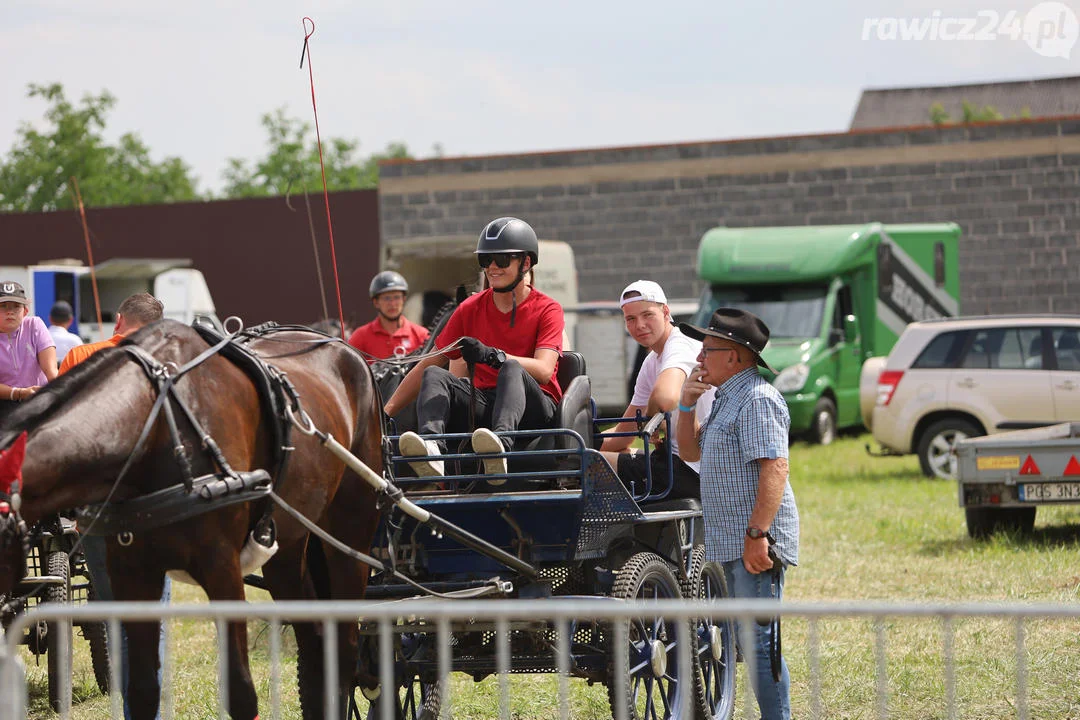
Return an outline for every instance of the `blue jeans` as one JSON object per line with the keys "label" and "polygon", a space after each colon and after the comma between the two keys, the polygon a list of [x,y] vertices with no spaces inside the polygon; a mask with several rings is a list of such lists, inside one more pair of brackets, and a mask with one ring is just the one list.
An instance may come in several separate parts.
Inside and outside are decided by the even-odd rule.
{"label": "blue jeans", "polygon": [[[97,601],[115,601],[115,596],[112,591],[106,563],[106,545],[104,537],[87,535],[82,537],[82,546],[85,556],[87,568]],[[127,689],[129,669],[129,662],[126,633],[121,624],[121,685],[124,698],[124,716],[130,720],[131,715],[127,700]],[[166,574],[161,599],[161,603],[168,604],[171,599],[171,580]],[[158,658],[160,663],[166,652],[164,626],[162,625],[159,641]],[[160,688],[162,678],[161,665],[159,665],[157,677]],[[159,706],[157,720],[161,719],[161,710]]]}
{"label": "blue jeans", "polygon": [[[754,621],[751,626],[755,641],[754,653],[756,668],[755,677],[751,678],[762,720],[790,720],[790,680],[786,663],[781,656],[781,670],[779,682],[773,680],[770,662],[771,625],[761,626]],[[781,570],[774,588],[771,573],[751,574],[745,568],[741,559],[722,563],[729,591],[734,598],[747,599],[781,599],[785,572]],[[744,657],[748,655],[742,646],[742,636],[741,623],[736,622],[736,640]]]}

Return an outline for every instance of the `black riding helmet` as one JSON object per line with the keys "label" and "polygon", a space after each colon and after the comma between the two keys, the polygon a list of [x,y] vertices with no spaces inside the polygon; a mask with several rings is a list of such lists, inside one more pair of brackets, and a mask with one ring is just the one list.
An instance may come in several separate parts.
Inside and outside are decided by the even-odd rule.
{"label": "black riding helmet", "polygon": [[[475,253],[476,255],[492,253],[523,253],[528,255],[531,260],[531,266],[535,267],[538,262],[538,241],[535,231],[527,222],[513,217],[501,217],[488,223],[480,235]],[[492,288],[495,293],[511,293],[524,280],[525,270],[523,261],[519,266],[518,275],[514,282],[504,288]],[[517,302],[514,298],[511,312],[510,327],[514,326]]]}
{"label": "black riding helmet", "polygon": [[401,291],[408,294],[408,284],[404,277],[395,271],[384,271],[377,274],[371,282],[369,290],[370,297],[374,298],[380,294],[390,291]]}
{"label": "black riding helmet", "polygon": [[513,217],[501,217],[488,223],[481,233],[479,237],[475,254],[490,253],[525,253],[529,255],[533,268],[538,264],[538,242],[536,233],[527,222]]}

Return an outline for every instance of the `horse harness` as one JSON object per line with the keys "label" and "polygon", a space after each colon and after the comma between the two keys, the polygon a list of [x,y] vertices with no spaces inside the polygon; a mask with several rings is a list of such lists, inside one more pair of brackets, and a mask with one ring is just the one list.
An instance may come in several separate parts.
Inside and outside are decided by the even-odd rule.
{"label": "horse harness", "polygon": [[[141,367],[157,391],[157,397],[135,445],[105,501],[75,511],[83,533],[95,535],[116,535],[122,544],[130,544],[134,533],[170,524],[237,503],[267,499],[262,514],[252,529],[256,542],[268,547],[274,542],[273,505],[268,498],[287,468],[291,450],[291,422],[287,419],[286,408],[300,412],[300,397],[284,372],[268,363],[247,345],[250,341],[283,331],[301,330],[311,332],[309,328],[278,325],[270,321],[226,336],[202,324],[193,327],[212,346],[179,368],[173,363],[162,363],[138,345],[122,344],[118,347]],[[235,364],[253,381],[272,434],[273,473],[261,468],[247,472],[233,469],[215,441],[206,431],[176,389],[177,382],[187,373],[218,354]],[[163,415],[171,438],[174,458],[180,468],[183,482],[130,500],[112,503],[111,498],[145,443],[159,414]],[[198,437],[204,451],[218,471],[198,477],[193,477],[191,461],[176,420],[174,405],[178,408]],[[325,336],[308,344],[309,348],[272,357],[302,354],[335,339]]]}

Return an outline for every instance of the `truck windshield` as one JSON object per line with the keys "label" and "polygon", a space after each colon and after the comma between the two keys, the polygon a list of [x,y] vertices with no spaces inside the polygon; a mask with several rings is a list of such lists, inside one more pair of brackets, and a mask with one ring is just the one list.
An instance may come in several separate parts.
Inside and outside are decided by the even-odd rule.
{"label": "truck windshield", "polygon": [[815,286],[762,286],[746,288],[714,287],[704,300],[697,319],[706,325],[713,311],[720,307],[736,307],[753,313],[761,318],[769,328],[772,338],[810,338],[820,335],[827,292],[827,288]]}

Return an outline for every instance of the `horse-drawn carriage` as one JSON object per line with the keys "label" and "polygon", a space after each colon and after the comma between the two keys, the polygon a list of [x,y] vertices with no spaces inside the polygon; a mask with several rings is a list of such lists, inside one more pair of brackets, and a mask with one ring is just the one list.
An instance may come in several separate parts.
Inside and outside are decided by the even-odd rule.
{"label": "horse-drawn carriage", "polygon": [[[23,441],[27,458],[0,468],[0,500],[20,494],[27,523],[67,506],[96,504],[88,516],[109,539],[114,591],[120,600],[157,600],[166,570],[185,569],[215,601],[243,598],[242,550],[274,521],[278,552],[263,568],[264,583],[276,599],[357,598],[401,598],[414,595],[416,583],[450,594],[463,589],[497,597],[644,599],[724,596],[721,568],[704,561],[701,507],[696,500],[669,500],[663,479],[628,491],[596,449],[596,419],[583,359],[569,353],[560,364],[559,379],[564,391],[555,428],[519,432],[518,452],[507,453],[509,472],[502,476],[482,475],[471,451],[443,455],[450,471],[435,491],[384,468],[405,467],[384,436],[379,398],[365,361],[337,340],[296,328],[256,327],[224,337],[167,322],[147,328],[117,349],[104,351],[35,396],[0,426],[0,449]],[[731,625],[701,617],[687,634],[660,616],[639,618],[614,632],[610,623],[583,621],[573,629],[568,673],[607,685],[613,700],[625,697],[628,718],[727,717],[732,708],[735,652]],[[398,713],[407,717],[431,715],[437,667],[423,618],[398,632]],[[157,708],[156,626],[140,622],[127,627],[132,671],[128,692],[137,717],[152,717]],[[298,675],[305,718],[322,718],[324,640],[314,623],[297,623]],[[227,642],[230,714],[244,719],[258,716],[257,701],[246,661],[246,625],[230,621]],[[552,626],[533,623],[512,628],[510,671],[547,672],[559,669],[551,648]],[[454,627],[454,668],[480,678],[497,671],[491,628],[476,622]],[[7,590],[21,561],[22,523],[14,501],[0,513],[0,593]],[[336,641],[341,695],[352,689],[357,627],[339,627]],[[340,548],[373,549],[371,582],[358,554]],[[687,682],[693,682],[693,708],[681,704]],[[641,418],[641,434],[647,439],[652,421]],[[50,431],[65,441],[48,445]],[[684,651],[692,667],[679,666]],[[693,647],[677,647],[684,635]]]}
{"label": "horse-drawn carriage", "polygon": [[[417,506],[483,539],[491,549],[468,547],[445,534],[427,532],[408,514],[395,512],[383,519],[373,552],[385,564],[442,593],[509,598],[590,598],[631,599],[717,598],[727,595],[723,572],[719,565],[704,562],[702,510],[698,499],[668,499],[672,479],[646,477],[644,487],[625,487],[599,451],[598,426],[629,418],[596,418],[583,358],[566,352],[559,365],[559,382],[564,391],[555,429],[512,432],[519,450],[506,453],[508,473],[487,476],[468,445],[470,434],[431,436],[458,450],[441,456],[447,470],[435,489],[428,478],[402,477],[406,459],[393,455],[396,482]],[[627,718],[728,718],[733,710],[735,657],[732,623],[701,617],[689,628],[691,668],[680,668],[676,621],[651,616],[634,619],[625,628],[627,666],[617,667],[613,625],[584,619],[571,627],[569,675],[606,685],[614,716],[619,698],[625,698]],[[397,717],[435,718],[441,701],[434,625],[420,618],[399,625],[395,640],[395,674],[398,684]],[[454,653],[451,669],[471,675],[476,682],[498,671],[493,624],[478,618],[452,626]],[[545,621],[511,625],[509,671],[531,673],[560,671],[555,645],[556,628]],[[398,599],[416,596],[415,585],[396,580],[391,572],[375,572],[368,586],[368,598]],[[633,418],[646,445],[650,434],[665,416]],[[692,681],[692,707],[683,707],[679,684]],[[367,642],[375,643],[376,626],[360,624]],[[377,717],[378,701],[369,705],[369,717]]]}

